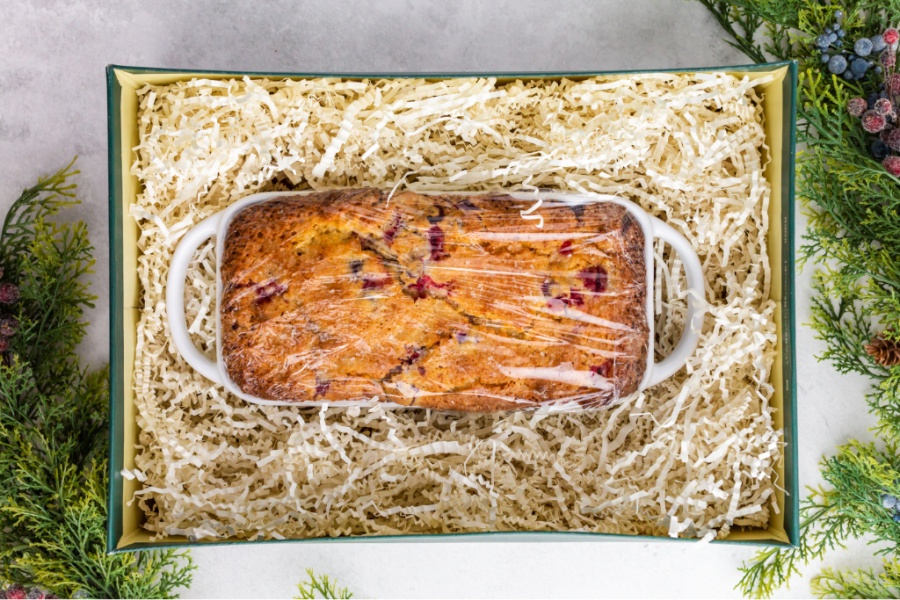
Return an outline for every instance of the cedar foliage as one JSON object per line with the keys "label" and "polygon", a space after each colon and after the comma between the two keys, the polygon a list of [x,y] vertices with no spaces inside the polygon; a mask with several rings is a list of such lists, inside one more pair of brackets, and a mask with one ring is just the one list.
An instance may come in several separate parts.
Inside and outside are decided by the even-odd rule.
{"label": "cedar foliage", "polygon": [[353,594],[346,587],[340,587],[336,581],[327,575],[318,576],[312,569],[306,569],[308,579],[298,584],[297,585],[299,595],[295,597],[295,600],[311,600],[319,598],[326,599],[335,599],[344,600],[352,598]]}
{"label": "cedar foliage", "polygon": [[865,400],[878,419],[875,443],[848,442],[819,463],[826,487],[811,489],[801,505],[801,541],[796,549],[765,549],[743,568],[739,588],[747,595],[767,597],[797,574],[803,565],[841,548],[845,540],[860,538],[873,544],[875,554],[885,556],[881,565],[859,570],[825,570],[813,579],[813,592],[821,597],[897,597],[900,590],[900,525],[882,505],[882,495],[900,496],[900,366],[887,365],[865,350],[874,338],[900,343],[900,179],[890,175],[867,150],[873,139],[846,110],[847,100],[883,90],[883,80],[872,72],[863,80],[850,82],[827,73],[813,40],[835,21],[835,11],[842,9],[846,43],[880,33],[900,18],[900,0],[850,0],[826,4],[813,0],[701,0],[731,37],[730,43],[758,63],[769,57],[798,60],[801,69],[798,108],[798,157],[797,192],[810,222],[800,252],[800,262],[815,262],[811,326],[827,348],[819,358],[831,362],[839,373],[859,373],[872,379],[872,388]]}
{"label": "cedar foliage", "polygon": [[93,370],[81,364],[77,349],[86,332],[85,310],[95,302],[86,282],[94,263],[87,227],[83,222],[65,223],[54,220],[59,210],[76,203],[74,176],[78,174],[71,164],[23,192],[6,214],[0,234],[0,266],[3,280],[18,284],[21,295],[17,303],[0,308],[18,318],[20,325],[0,363],[0,583],[36,586],[61,597],[134,598],[172,598],[178,588],[189,585],[193,568],[189,555],[171,550],[107,556],[106,552],[108,419],[109,388],[107,368]]}

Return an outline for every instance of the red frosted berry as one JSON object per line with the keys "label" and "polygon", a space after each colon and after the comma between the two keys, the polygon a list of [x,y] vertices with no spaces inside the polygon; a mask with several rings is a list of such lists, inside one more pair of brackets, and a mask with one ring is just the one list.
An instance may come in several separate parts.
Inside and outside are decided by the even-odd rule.
{"label": "red frosted berry", "polygon": [[878,115],[886,116],[890,115],[894,112],[894,107],[892,103],[889,99],[885,98],[879,98],[874,102],[873,108]]}
{"label": "red frosted berry", "polygon": [[885,158],[882,162],[883,167],[887,170],[887,172],[894,176],[900,176],[900,156],[893,156],[893,155]]}
{"label": "red frosted berry", "polygon": [[7,337],[12,337],[18,331],[20,323],[17,318],[11,315],[2,315],[0,318],[0,336]]}
{"label": "red frosted berry", "polygon": [[319,381],[317,377],[317,382],[315,388],[315,395],[316,397],[320,396],[324,396],[327,392],[330,386],[330,381],[324,380],[320,380]]}
{"label": "red frosted berry", "polygon": [[866,100],[864,98],[860,98],[856,97],[849,100],[847,107],[848,112],[851,116],[856,117],[860,117],[868,108]]}
{"label": "red frosted berry", "polygon": [[881,139],[890,149],[900,152],[900,129],[895,129],[897,128],[882,132]]}
{"label": "red frosted berry", "polygon": [[20,292],[18,286],[12,283],[7,282],[0,284],[0,303],[7,304],[13,304],[20,298]]}
{"label": "red frosted berry", "polygon": [[587,290],[597,293],[602,293],[606,290],[608,278],[607,270],[601,266],[594,267],[590,267],[579,272],[578,277],[582,280]]}
{"label": "red frosted berry", "polygon": [[25,600],[27,596],[27,592],[25,588],[20,585],[16,584],[8,587],[6,591],[6,596],[8,599],[21,600]]}
{"label": "red frosted berry", "polygon": [[0,337],[0,353],[6,352],[9,348],[9,338],[1,336]]}
{"label": "red frosted berry", "polygon": [[880,115],[874,110],[869,110],[864,113],[861,120],[863,129],[870,133],[877,133],[883,130],[886,124],[885,116]]}
{"label": "red frosted berry", "polygon": [[896,62],[896,55],[889,49],[881,53],[879,59],[882,65],[887,68],[891,68],[895,66]]}
{"label": "red frosted berry", "polygon": [[891,27],[891,28],[886,29],[882,35],[884,42],[888,44],[893,44],[897,43],[900,38],[900,32],[895,28]]}

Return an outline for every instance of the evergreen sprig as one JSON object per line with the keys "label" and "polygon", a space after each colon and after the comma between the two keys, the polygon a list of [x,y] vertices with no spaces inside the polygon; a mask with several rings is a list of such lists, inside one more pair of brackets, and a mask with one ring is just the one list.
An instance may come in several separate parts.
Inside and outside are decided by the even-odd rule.
{"label": "evergreen sprig", "polygon": [[893,598],[900,596],[900,563],[893,559],[884,561],[882,572],[877,572],[872,568],[865,569],[838,571],[831,569],[826,569],[812,580],[812,588],[818,597],[845,598],[864,598],[868,599]]}
{"label": "evergreen sprig", "polygon": [[109,390],[106,368],[92,370],[81,362],[76,351],[86,332],[85,309],[94,305],[85,277],[93,271],[93,249],[84,223],[58,223],[52,220],[60,209],[75,203],[74,165],[70,165],[23,192],[7,213],[0,235],[0,263],[4,270],[3,280],[17,282],[22,296],[12,307],[20,325],[0,366],[0,583],[36,586],[62,597],[81,596],[103,598],[170,598],[190,583],[193,565],[186,553],[167,551],[108,556],[105,550]]}
{"label": "evergreen sprig", "polygon": [[842,10],[846,42],[876,34],[900,20],[900,0],[853,0],[825,3],[814,0],[699,0],[715,15],[737,47],[758,63],[767,55],[780,59],[796,59],[800,64],[798,115],[798,143],[803,149],[798,155],[797,191],[809,220],[799,258],[801,263],[815,263],[810,324],[827,348],[819,358],[831,362],[840,373],[858,373],[870,378],[874,385],[866,397],[870,410],[878,417],[877,442],[864,444],[853,440],[819,463],[826,486],[810,490],[801,505],[800,545],[794,549],[765,549],[743,568],[739,588],[747,595],[767,597],[790,580],[806,564],[842,547],[847,540],[862,538],[874,544],[874,553],[888,555],[880,569],[824,570],[813,580],[813,592],[822,597],[896,597],[900,591],[900,525],[882,504],[882,495],[900,495],[900,462],[897,451],[900,440],[900,367],[887,368],[874,361],[864,349],[877,332],[896,341],[900,335],[900,179],[890,175],[869,153],[870,138],[846,110],[848,99],[879,91],[882,82],[873,76],[855,82],[827,74],[813,40],[834,21],[836,10]]}
{"label": "evergreen sprig", "polygon": [[326,599],[350,599],[354,595],[346,588],[338,586],[337,582],[327,575],[319,576],[311,569],[306,569],[308,580],[302,582],[297,585],[299,595],[295,597],[298,600],[311,600],[319,598]]}
{"label": "evergreen sprig", "polygon": [[[820,462],[823,478],[829,486],[811,489],[801,508],[801,537],[799,547],[787,550],[775,548],[760,551],[753,562],[741,568],[743,576],[739,584],[744,593],[757,597],[768,597],[778,588],[785,585],[792,576],[799,574],[802,566],[812,560],[820,560],[830,552],[843,547],[846,540],[865,537],[868,542],[875,545],[874,553],[897,555],[900,548],[900,537],[897,524],[881,502],[882,494],[900,494],[900,459],[895,446],[889,444],[881,450],[873,443],[864,444],[857,441],[852,441],[838,449],[837,454]],[[826,578],[832,580],[842,573],[832,571]]]}

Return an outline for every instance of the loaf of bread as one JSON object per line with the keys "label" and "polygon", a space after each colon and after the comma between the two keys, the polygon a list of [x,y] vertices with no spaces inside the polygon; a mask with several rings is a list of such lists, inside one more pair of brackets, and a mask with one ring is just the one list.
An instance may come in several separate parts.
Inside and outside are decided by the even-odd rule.
{"label": "loaf of bread", "polygon": [[544,219],[542,228],[520,215],[534,203],[499,195],[426,195],[357,189],[281,197],[251,205],[236,214],[227,228],[220,274],[224,289],[221,301],[222,355],[230,378],[243,392],[262,399],[299,402],[377,399],[404,405],[450,410],[496,411],[565,403],[594,408],[636,391],[646,368],[649,341],[644,232],[626,207],[607,202],[572,205],[545,201],[536,213]]}

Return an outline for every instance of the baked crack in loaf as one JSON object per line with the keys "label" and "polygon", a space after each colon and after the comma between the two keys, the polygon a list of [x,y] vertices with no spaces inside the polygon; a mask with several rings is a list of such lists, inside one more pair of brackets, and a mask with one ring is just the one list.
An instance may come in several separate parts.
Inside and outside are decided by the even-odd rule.
{"label": "baked crack in loaf", "polygon": [[599,407],[637,391],[646,367],[649,337],[646,303],[645,239],[642,229],[625,207],[608,201],[576,205],[545,201],[539,211],[544,223],[540,229],[519,214],[533,203],[501,195],[422,195],[410,192],[389,195],[374,189],[320,192],[279,198],[248,206],[233,217],[225,237],[221,270],[223,293],[221,305],[222,353],[230,378],[243,392],[264,399],[297,402],[358,400],[372,397],[404,405],[453,410],[490,411],[569,403]]}

